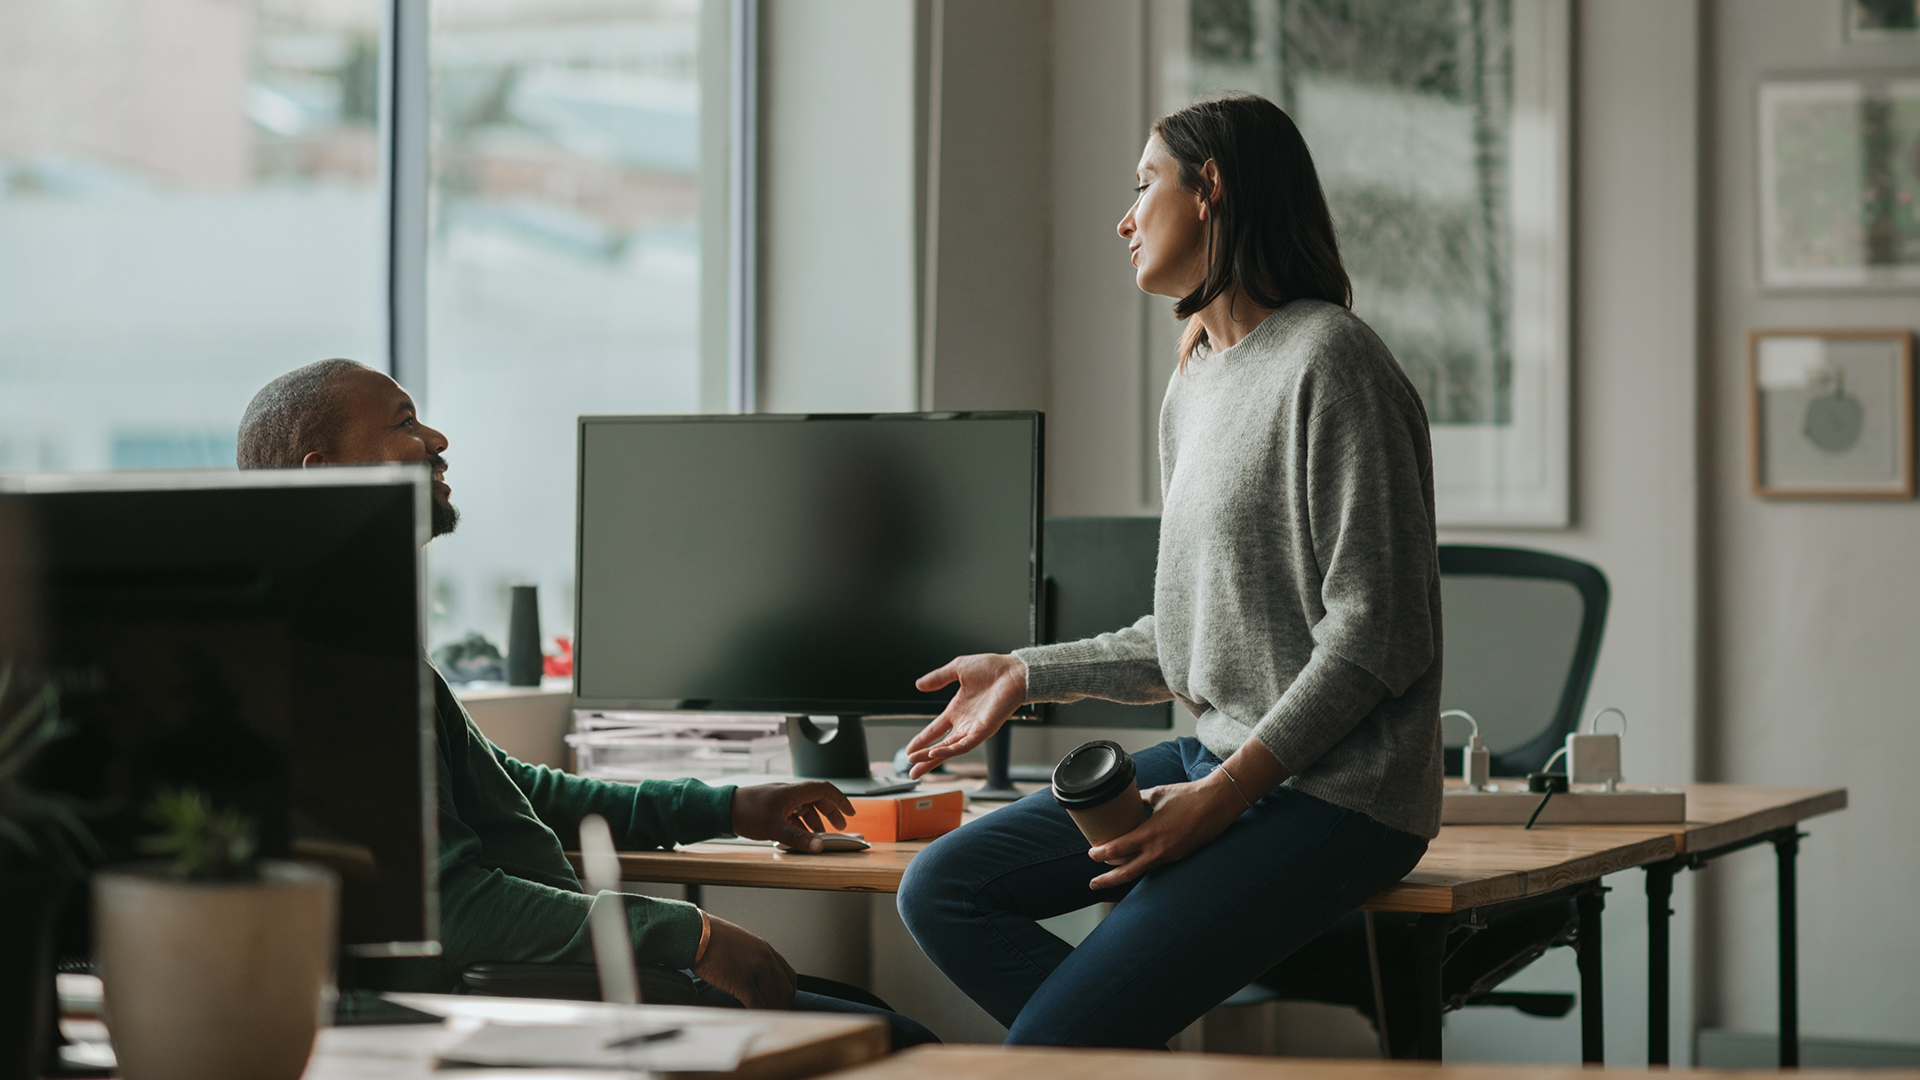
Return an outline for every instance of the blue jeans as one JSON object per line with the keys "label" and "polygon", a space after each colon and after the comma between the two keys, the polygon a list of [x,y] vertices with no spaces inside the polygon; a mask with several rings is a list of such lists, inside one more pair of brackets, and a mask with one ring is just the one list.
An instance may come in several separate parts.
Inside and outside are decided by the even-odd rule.
{"label": "blue jeans", "polygon": [[[1282,785],[1261,799],[1213,841],[1179,861],[1158,867],[1130,885],[1094,892],[1088,883],[1109,868],[1086,857],[1089,843],[1047,791],[1039,792],[938,839],[910,863],[897,900],[903,920],[927,956],[972,999],[1008,1028],[1007,1044],[1157,1048],[1374,894],[1402,879],[1424,855],[1427,841]],[[1201,779],[1221,763],[1193,738],[1180,738],[1136,754],[1140,788]],[[1118,902],[1114,910],[1079,947],[1070,946],[1037,922],[1100,902]]]}

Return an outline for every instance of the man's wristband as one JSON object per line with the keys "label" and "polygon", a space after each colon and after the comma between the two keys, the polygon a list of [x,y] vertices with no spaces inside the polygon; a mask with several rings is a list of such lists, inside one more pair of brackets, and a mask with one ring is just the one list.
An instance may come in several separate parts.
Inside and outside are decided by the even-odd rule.
{"label": "man's wristband", "polygon": [[696,952],[695,963],[697,964],[703,960],[709,942],[711,929],[710,920],[705,910],[700,910],[702,929]]}

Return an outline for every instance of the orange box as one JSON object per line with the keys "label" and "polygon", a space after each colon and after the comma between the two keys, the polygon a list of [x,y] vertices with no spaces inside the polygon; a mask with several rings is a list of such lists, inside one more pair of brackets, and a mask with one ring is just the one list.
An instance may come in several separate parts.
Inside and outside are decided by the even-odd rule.
{"label": "orange box", "polygon": [[862,834],[870,842],[885,842],[934,838],[959,828],[967,799],[963,790],[951,789],[937,792],[918,791],[867,797],[849,797],[856,813],[844,831]]}

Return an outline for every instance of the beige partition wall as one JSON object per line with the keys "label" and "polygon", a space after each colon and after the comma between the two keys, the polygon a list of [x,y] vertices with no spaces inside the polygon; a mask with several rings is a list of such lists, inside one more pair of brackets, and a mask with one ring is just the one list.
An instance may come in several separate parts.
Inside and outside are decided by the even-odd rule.
{"label": "beige partition wall", "polygon": [[[1749,489],[1746,335],[1756,329],[1920,329],[1920,295],[1912,288],[1769,289],[1760,286],[1758,96],[1762,79],[1895,74],[1920,77],[1920,35],[1849,41],[1841,5],[1780,0],[1723,1],[1708,4],[1706,98],[1711,123],[1703,147],[1708,290],[1703,415],[1707,425],[1704,616],[1709,655],[1701,777],[1750,783],[1847,785],[1852,795],[1848,812],[1812,823],[1801,849],[1799,883],[1802,1061],[1809,1065],[1920,1062],[1920,935],[1909,931],[1911,898],[1920,894],[1920,853],[1911,824],[1920,814],[1920,788],[1911,779],[1920,744],[1911,672],[1920,629],[1920,506],[1911,500],[1761,499]],[[1708,875],[1701,1026],[1729,1052],[1771,1061],[1776,1020],[1773,857],[1765,850],[1727,861]],[[1910,185],[1920,149],[1908,143],[1895,150]],[[1904,1043],[1904,1053],[1857,1044]]]}

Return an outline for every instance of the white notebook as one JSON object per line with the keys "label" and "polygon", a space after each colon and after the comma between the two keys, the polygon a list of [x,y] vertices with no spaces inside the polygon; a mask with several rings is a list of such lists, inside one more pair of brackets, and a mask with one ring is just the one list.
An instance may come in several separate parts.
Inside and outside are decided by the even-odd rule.
{"label": "white notebook", "polygon": [[733,1071],[765,1026],[751,1023],[713,1023],[687,1024],[673,1037],[608,1049],[606,1043],[644,1033],[661,1025],[632,1023],[624,1025],[609,1023],[556,1025],[530,1025],[487,1023],[438,1053],[439,1063],[448,1066],[643,1069],[657,1071]]}

